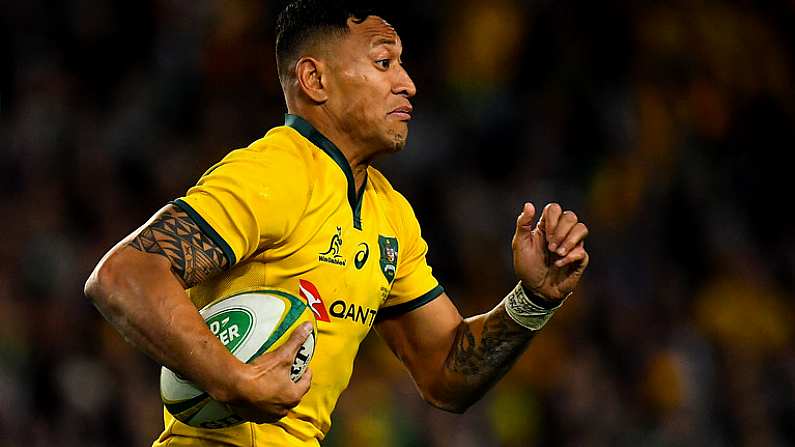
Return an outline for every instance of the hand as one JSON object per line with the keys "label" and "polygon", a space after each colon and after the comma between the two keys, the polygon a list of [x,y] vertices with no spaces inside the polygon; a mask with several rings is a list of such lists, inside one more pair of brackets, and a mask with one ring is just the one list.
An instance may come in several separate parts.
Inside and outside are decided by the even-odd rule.
{"label": "hand", "polygon": [[533,220],[535,216],[535,207],[530,203],[525,203],[523,210],[517,220],[517,226],[512,245],[514,270],[520,280],[526,288],[547,300],[554,302],[564,299],[574,290],[589,262],[589,256],[584,247],[584,240],[588,233],[587,227],[579,221],[573,211],[563,211],[557,203],[547,204],[537,225],[532,229]]}
{"label": "hand", "polygon": [[310,388],[312,376],[311,370],[307,368],[299,381],[295,383],[290,379],[292,363],[302,345],[312,330],[312,323],[305,323],[293,331],[289,339],[281,346],[273,351],[263,354],[249,364],[242,364],[241,375],[236,377],[231,385],[236,388],[230,397],[224,400],[238,415],[249,421],[257,423],[273,423],[286,416],[289,410],[298,405]]}

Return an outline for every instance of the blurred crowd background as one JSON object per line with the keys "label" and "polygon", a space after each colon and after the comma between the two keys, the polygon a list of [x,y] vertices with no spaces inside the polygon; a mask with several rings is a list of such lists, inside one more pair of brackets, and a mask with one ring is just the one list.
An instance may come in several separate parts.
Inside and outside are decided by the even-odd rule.
{"label": "blurred crowd background", "polygon": [[[422,403],[406,373],[374,332],[362,348],[350,387],[339,403],[326,446],[795,446],[795,361],[793,297],[795,274],[795,227],[791,218],[793,172],[787,156],[795,147],[795,1],[696,1],[409,0],[393,4],[391,19],[404,40],[404,62],[419,89],[407,148],[377,164],[414,205],[430,248],[429,261],[465,316],[488,311],[514,284],[509,249],[516,216],[527,199],[539,207],[553,199],[574,210],[589,226],[592,263],[583,284],[502,382],[464,416],[445,414]],[[243,147],[283,121],[284,108],[273,56],[276,2],[232,0],[56,1],[3,1],[0,10],[0,213],[3,217],[0,250],[0,446],[148,446],[162,427],[157,365],[127,345],[82,296],[82,285],[101,255],[170,200],[183,194],[204,170],[233,148]]]}

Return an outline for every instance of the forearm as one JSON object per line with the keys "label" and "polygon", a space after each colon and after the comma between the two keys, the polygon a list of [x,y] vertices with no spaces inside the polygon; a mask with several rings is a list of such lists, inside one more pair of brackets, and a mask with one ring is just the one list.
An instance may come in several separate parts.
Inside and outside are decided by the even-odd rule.
{"label": "forearm", "polygon": [[517,227],[512,244],[515,271],[520,281],[498,305],[488,313],[464,319],[448,296],[443,292],[435,300],[405,314],[381,321],[377,328],[397,356],[406,366],[423,398],[432,405],[453,412],[462,412],[486,393],[493,384],[503,377],[527,347],[536,332],[542,328],[572,292],[579,281],[590,260],[582,242],[589,230],[569,211],[563,212],[558,204],[548,204],[537,225],[533,228],[535,208],[527,202],[517,220]]}
{"label": "forearm", "polygon": [[468,318],[462,321],[454,333],[450,350],[435,384],[432,404],[449,411],[462,412],[486,393],[499,379],[503,377],[528,346],[535,333],[516,324],[507,314],[503,302],[488,313]]}
{"label": "forearm", "polygon": [[239,363],[211,333],[184,290],[182,285],[170,271],[166,259],[158,260],[162,265],[152,264],[151,254],[142,253],[127,246],[123,246],[100,262],[86,284],[86,293],[103,315],[126,340],[157,362],[188,378],[216,398],[224,400],[230,380],[229,375]]}

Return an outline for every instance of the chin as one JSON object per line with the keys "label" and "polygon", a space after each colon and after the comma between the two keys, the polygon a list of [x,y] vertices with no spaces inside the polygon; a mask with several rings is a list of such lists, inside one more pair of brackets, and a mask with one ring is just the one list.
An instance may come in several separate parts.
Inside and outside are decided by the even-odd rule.
{"label": "chin", "polygon": [[404,129],[396,130],[394,129],[389,131],[387,137],[388,135],[389,142],[388,146],[390,152],[397,152],[403,149],[407,142],[408,129],[405,125]]}
{"label": "chin", "polygon": [[398,152],[402,150],[405,146],[407,141],[407,134],[394,134],[390,146],[390,152]]}

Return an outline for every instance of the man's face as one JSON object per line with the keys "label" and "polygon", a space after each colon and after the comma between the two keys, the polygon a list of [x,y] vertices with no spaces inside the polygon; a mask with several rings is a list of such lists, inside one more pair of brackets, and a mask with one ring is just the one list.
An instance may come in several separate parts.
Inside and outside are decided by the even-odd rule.
{"label": "man's face", "polygon": [[337,121],[336,125],[344,132],[374,148],[375,152],[399,150],[405,145],[408,133],[408,124],[413,112],[409,99],[417,93],[413,82],[401,64],[402,43],[394,28],[379,17],[369,16],[365,21],[356,24],[351,18],[348,22],[350,31],[340,39],[339,44],[330,51],[329,98],[325,106]]}

